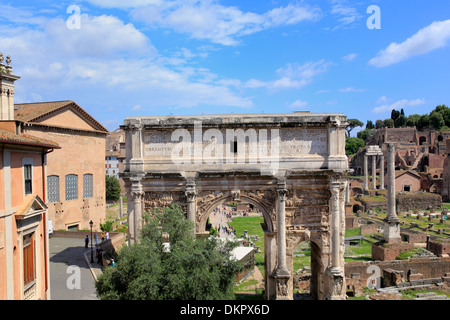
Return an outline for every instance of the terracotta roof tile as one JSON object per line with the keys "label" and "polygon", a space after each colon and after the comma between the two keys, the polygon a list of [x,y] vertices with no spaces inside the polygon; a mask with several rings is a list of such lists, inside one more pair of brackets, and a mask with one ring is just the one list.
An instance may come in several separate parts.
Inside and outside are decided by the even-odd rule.
{"label": "terracotta roof tile", "polygon": [[36,137],[29,135],[18,135],[6,130],[0,129],[0,143],[6,143],[19,144],[36,146],[52,148],[60,148],[57,143],[49,140]]}
{"label": "terracotta roof tile", "polygon": [[43,102],[33,103],[15,104],[14,109],[15,115],[15,119],[25,122],[34,122],[40,118],[45,116],[59,109],[72,105],[91,121],[92,125],[98,129],[96,130],[108,133],[109,131],[91,116],[82,108],[72,100],[65,100],[63,101]]}
{"label": "terracotta roof tile", "polygon": [[58,109],[68,105],[74,101],[67,100],[65,101],[43,102],[39,103],[35,103],[15,104],[14,108],[15,114],[15,119],[26,122],[31,121],[37,118],[50,112]]}

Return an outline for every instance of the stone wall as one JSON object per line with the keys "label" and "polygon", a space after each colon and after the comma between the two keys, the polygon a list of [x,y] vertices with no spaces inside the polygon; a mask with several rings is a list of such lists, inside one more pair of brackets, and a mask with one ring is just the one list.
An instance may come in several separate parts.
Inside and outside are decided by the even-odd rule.
{"label": "stone wall", "polygon": [[432,252],[436,255],[439,256],[446,255],[450,255],[450,241],[448,240],[435,240],[429,239],[427,246],[428,246],[428,250]]}
{"label": "stone wall", "polygon": [[417,193],[401,193],[397,194],[396,198],[396,202],[397,210],[401,211],[416,210],[436,209],[442,207],[442,198],[440,195],[432,193],[424,193],[421,192]]}
{"label": "stone wall", "polygon": [[398,242],[400,243],[382,244],[372,244],[372,259],[377,260],[384,261],[393,260],[401,253],[410,250],[414,249],[414,244],[412,243]]}
{"label": "stone wall", "polygon": [[373,223],[369,223],[367,224],[361,224],[360,229],[360,234],[362,235],[366,235],[373,234],[378,232],[378,228],[377,224]]}
{"label": "stone wall", "polygon": [[422,274],[424,279],[431,278],[437,278],[444,277],[450,270],[450,258],[418,258],[416,259],[402,260],[382,261],[360,262],[349,262],[345,264],[345,275],[346,279],[358,278],[362,286],[367,286],[367,280],[374,277],[376,274],[372,268],[376,269],[376,266],[380,268],[379,278],[383,276],[385,269],[388,273],[390,269],[400,271],[407,275],[409,270],[414,270],[414,273],[418,273]]}
{"label": "stone wall", "polygon": [[403,231],[405,232],[401,232],[402,240],[409,243],[426,243],[427,241],[427,234],[425,233],[419,232]]}

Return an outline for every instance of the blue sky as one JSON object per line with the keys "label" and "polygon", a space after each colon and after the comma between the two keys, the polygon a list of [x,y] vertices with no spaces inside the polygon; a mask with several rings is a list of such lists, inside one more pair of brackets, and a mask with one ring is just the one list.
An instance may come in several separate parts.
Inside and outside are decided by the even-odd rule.
{"label": "blue sky", "polygon": [[[315,0],[292,1],[248,0],[233,1],[223,0],[92,0],[48,1],[3,0],[0,4],[0,53],[11,56],[14,74],[22,77],[16,84],[16,102],[73,100],[110,130],[117,129],[126,116],[243,113],[289,113],[295,111],[338,112],[363,121],[389,118],[392,109],[404,109],[406,115],[428,113],[440,104],[450,105],[450,4],[449,0],[379,1]],[[375,11],[367,10],[372,5],[377,6],[380,19],[373,20]],[[379,28],[368,28],[368,19],[372,24],[379,21]]]}

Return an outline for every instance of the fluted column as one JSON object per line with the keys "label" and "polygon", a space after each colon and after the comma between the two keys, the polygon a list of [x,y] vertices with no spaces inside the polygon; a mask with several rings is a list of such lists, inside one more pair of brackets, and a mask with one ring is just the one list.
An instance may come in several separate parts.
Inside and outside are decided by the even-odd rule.
{"label": "fluted column", "polygon": [[195,182],[189,180],[186,186],[186,190],[185,192],[187,199],[187,218],[193,222],[195,223],[196,215],[196,193]]}
{"label": "fluted column", "polygon": [[380,189],[385,189],[384,182],[384,156],[382,153],[380,156]]}
{"label": "fluted column", "polygon": [[290,273],[287,267],[286,258],[286,233],[285,210],[285,205],[287,190],[284,184],[280,184],[277,193],[277,234],[278,256],[278,263],[274,275],[277,284],[276,295],[276,300],[291,300],[290,293],[291,291],[289,287]]}
{"label": "fluted column", "polygon": [[364,156],[364,191],[367,191],[369,189],[368,184],[368,156],[366,153]]}
{"label": "fluted column", "polygon": [[372,186],[375,191],[376,189],[376,163],[377,157],[376,155],[372,155]]}
{"label": "fluted column", "polygon": [[332,220],[332,268],[339,268],[339,260],[340,238],[339,230],[340,218],[340,207],[339,203],[340,183],[338,182],[333,182],[331,186],[332,204],[331,202]]}
{"label": "fluted column", "polygon": [[344,273],[341,267],[341,254],[340,256],[341,239],[340,230],[341,218],[340,209],[341,211],[340,198],[340,182],[336,181],[332,182],[330,187],[331,195],[331,236],[331,267],[327,269],[327,274],[329,277],[329,285],[328,292],[325,297],[330,300],[341,300],[345,299],[345,284]]}
{"label": "fluted column", "polygon": [[143,224],[142,215],[142,205],[144,197],[144,192],[142,191],[136,190],[131,192],[131,205],[132,212],[128,215],[129,233],[129,240],[131,244],[139,243],[139,234],[142,229]]}

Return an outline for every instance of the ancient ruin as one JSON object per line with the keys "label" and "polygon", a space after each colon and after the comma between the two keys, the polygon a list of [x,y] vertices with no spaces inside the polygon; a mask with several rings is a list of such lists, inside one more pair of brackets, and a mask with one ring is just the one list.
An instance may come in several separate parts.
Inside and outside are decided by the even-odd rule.
{"label": "ancient ruin", "polygon": [[301,241],[311,241],[311,294],[316,299],[345,299],[344,255],[345,211],[348,165],[345,149],[345,129],[348,119],[342,114],[320,114],[300,112],[289,114],[260,114],[136,117],[127,118],[121,127],[126,133],[126,159],[122,176],[127,191],[129,232],[128,237],[131,244],[138,242],[139,231],[143,224],[142,213],[177,202],[186,212],[186,217],[195,223],[196,232],[199,236],[206,235],[206,224],[209,215],[217,206],[231,200],[244,202],[253,205],[263,213],[264,220],[265,272],[265,299],[293,299],[293,281],[292,260],[294,247]]}

